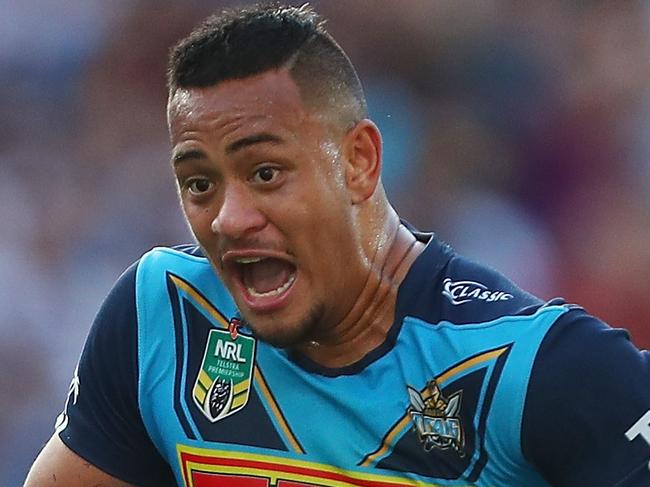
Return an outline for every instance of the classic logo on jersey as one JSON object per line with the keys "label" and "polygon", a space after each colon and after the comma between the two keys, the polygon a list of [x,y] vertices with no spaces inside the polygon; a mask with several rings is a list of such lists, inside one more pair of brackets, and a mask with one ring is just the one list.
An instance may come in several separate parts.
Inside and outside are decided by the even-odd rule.
{"label": "classic logo on jersey", "polygon": [[193,398],[195,403],[209,421],[215,422],[239,411],[248,403],[253,367],[253,359],[255,355],[255,339],[241,334],[234,334],[227,330],[212,329],[209,334],[202,363],[193,390]]}
{"label": "classic logo on jersey", "polygon": [[443,289],[442,294],[449,299],[452,304],[457,305],[463,304],[474,300],[478,300],[488,302],[506,301],[511,299],[514,295],[498,290],[490,290],[483,284],[478,282],[466,280],[462,281],[454,281],[447,277],[443,282]]}
{"label": "classic logo on jersey", "polygon": [[424,394],[407,385],[410,403],[409,413],[419,440],[423,446],[424,450],[428,452],[435,448],[446,450],[453,448],[462,458],[465,454],[463,448],[465,443],[463,430],[459,414],[461,405],[462,391],[458,391],[447,398],[444,397],[437,383],[435,379],[428,382]]}

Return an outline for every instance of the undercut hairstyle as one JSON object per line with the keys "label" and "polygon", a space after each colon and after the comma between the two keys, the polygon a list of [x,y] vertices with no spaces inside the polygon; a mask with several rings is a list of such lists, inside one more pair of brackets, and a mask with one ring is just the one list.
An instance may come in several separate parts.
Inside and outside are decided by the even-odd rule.
{"label": "undercut hairstyle", "polygon": [[359,78],[347,55],[324,27],[324,21],[307,3],[300,7],[284,6],[276,4],[261,4],[234,10],[228,10],[207,19],[171,49],[168,67],[167,80],[170,99],[178,89],[198,88],[214,86],[223,81],[246,78],[273,70],[286,68],[299,88],[303,101],[307,107],[333,114],[337,122],[347,129],[353,126],[360,120],[367,117],[367,107],[365,97]]}

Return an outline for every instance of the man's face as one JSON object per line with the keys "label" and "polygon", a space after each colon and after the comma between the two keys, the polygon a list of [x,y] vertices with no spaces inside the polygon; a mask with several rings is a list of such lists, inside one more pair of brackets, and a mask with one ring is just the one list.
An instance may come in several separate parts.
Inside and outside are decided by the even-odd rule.
{"label": "man's face", "polygon": [[185,215],[195,236],[234,298],[243,317],[251,326],[258,337],[278,346],[291,346],[318,337],[320,331],[338,323],[350,309],[365,277],[364,263],[345,177],[346,161],[341,149],[347,134],[336,136],[315,110],[306,110],[298,88],[286,70],[279,70],[244,79],[224,82],[213,87],[178,90],[171,100],[168,109],[173,162]]}

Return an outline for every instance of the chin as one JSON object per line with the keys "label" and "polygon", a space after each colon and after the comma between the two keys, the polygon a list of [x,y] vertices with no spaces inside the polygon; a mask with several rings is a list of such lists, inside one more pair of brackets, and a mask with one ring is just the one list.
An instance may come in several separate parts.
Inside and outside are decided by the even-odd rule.
{"label": "chin", "polygon": [[322,327],[324,312],[324,306],[318,305],[313,308],[303,319],[290,323],[286,321],[269,317],[260,318],[258,317],[250,317],[243,313],[242,316],[245,324],[252,330],[255,337],[275,347],[290,349],[306,342],[317,338]]}

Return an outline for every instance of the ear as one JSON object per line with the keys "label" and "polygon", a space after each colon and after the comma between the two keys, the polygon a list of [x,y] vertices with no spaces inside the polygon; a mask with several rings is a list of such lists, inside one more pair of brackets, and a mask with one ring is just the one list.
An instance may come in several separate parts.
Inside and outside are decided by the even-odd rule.
{"label": "ear", "polygon": [[346,133],[344,142],[346,161],[346,183],[351,196],[351,200],[353,204],[361,203],[372,196],[379,182],[381,169],[382,144],[380,130],[372,121],[365,119],[358,123]]}

